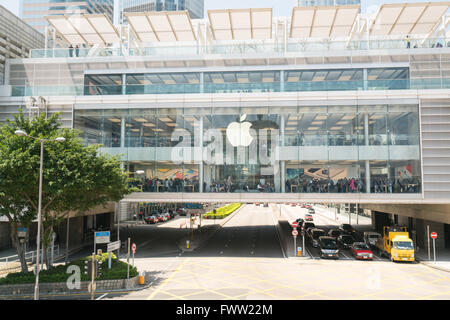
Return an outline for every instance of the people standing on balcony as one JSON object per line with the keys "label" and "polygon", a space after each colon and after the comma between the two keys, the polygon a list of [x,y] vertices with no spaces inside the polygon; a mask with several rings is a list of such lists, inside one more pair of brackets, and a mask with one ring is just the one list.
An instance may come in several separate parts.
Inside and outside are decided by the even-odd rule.
{"label": "people standing on balcony", "polygon": [[231,176],[229,176],[227,180],[227,192],[231,192],[231,184],[232,186]]}
{"label": "people standing on balcony", "polygon": [[410,48],[411,44],[411,40],[408,34],[406,37],[407,48]]}
{"label": "people standing on balcony", "polygon": [[69,46],[69,57],[72,57],[73,55],[73,46],[71,43]]}
{"label": "people standing on balcony", "polygon": [[75,56],[78,57],[79,55],[79,48],[78,43],[75,48]]}

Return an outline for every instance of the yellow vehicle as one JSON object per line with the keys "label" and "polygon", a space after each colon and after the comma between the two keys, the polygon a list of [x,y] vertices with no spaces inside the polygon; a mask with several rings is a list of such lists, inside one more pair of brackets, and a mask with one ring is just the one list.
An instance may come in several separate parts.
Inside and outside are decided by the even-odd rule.
{"label": "yellow vehicle", "polygon": [[385,226],[383,229],[383,237],[378,239],[376,246],[379,251],[381,256],[387,256],[392,261],[415,261],[414,250],[414,246],[413,241],[409,238],[409,234],[406,227],[392,226]]}

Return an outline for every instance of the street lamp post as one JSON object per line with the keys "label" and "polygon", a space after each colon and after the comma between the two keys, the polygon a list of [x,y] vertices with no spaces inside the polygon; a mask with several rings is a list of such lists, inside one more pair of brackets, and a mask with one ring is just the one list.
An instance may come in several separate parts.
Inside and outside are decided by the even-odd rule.
{"label": "street lamp post", "polygon": [[[39,300],[39,276],[40,266],[39,262],[40,258],[40,247],[41,219],[42,197],[43,172],[44,142],[52,140],[41,139],[31,136],[22,130],[16,130],[15,133],[18,136],[24,136],[35,139],[40,141],[40,158],[39,189],[38,212],[38,222],[37,220],[38,225],[36,245],[36,276],[34,296],[34,300]],[[52,141],[62,142],[66,141],[64,137],[58,137]]]}

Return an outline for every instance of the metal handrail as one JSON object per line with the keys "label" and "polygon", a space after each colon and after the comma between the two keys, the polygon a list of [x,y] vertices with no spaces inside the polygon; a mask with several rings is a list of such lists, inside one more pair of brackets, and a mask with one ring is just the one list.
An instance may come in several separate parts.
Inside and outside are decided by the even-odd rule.
{"label": "metal handrail", "polygon": [[[19,261],[19,259],[18,255],[11,255],[13,256],[1,257],[0,258],[0,263],[1,261],[1,260],[5,260],[6,263],[12,262]],[[27,261],[30,257],[31,256],[31,262],[33,263],[35,262],[36,250],[32,251],[30,251],[25,253],[25,260]],[[55,244],[57,245],[54,245],[54,252],[56,252],[55,257],[58,257],[60,254],[60,248],[59,244]],[[43,253],[41,250],[41,260],[43,257]]]}

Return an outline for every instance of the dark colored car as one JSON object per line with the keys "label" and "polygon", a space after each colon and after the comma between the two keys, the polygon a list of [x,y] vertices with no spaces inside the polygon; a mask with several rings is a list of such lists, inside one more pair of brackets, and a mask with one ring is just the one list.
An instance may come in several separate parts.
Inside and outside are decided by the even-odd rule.
{"label": "dark colored car", "polygon": [[343,233],[348,234],[353,234],[355,231],[353,227],[349,224],[341,224],[339,228]]}
{"label": "dark colored car", "polygon": [[350,248],[350,247],[355,241],[355,240],[351,235],[345,234],[341,234],[337,239],[338,244],[343,248],[346,249]]}
{"label": "dark colored car", "polygon": [[315,228],[315,224],[311,222],[305,222],[303,226],[304,227],[304,231],[306,232],[309,230],[307,229],[314,228]]}
{"label": "dark colored car", "polygon": [[327,236],[322,236],[320,237],[319,238],[319,247],[321,254],[321,258],[325,258],[329,257],[334,258],[339,258],[339,248],[335,239],[331,237]]}
{"label": "dark colored car", "polygon": [[308,209],[308,214],[315,214],[315,210],[313,208],[309,208],[311,209]]}
{"label": "dark colored car", "polygon": [[187,214],[186,209],[184,208],[179,208],[176,210],[177,214],[179,214],[181,216],[186,216]]}
{"label": "dark colored car", "polygon": [[328,236],[332,237],[337,240],[337,239],[342,233],[342,231],[338,229],[331,229],[330,231],[329,229]]}
{"label": "dark colored car", "polygon": [[366,260],[373,260],[373,253],[367,244],[363,242],[355,242],[350,247],[352,255],[357,259]]}
{"label": "dark colored car", "polygon": [[310,236],[310,240],[312,244],[313,247],[316,248],[319,246],[319,238],[326,235],[325,231],[322,229],[316,228],[312,228],[314,229],[309,229],[311,230],[309,234]]}

